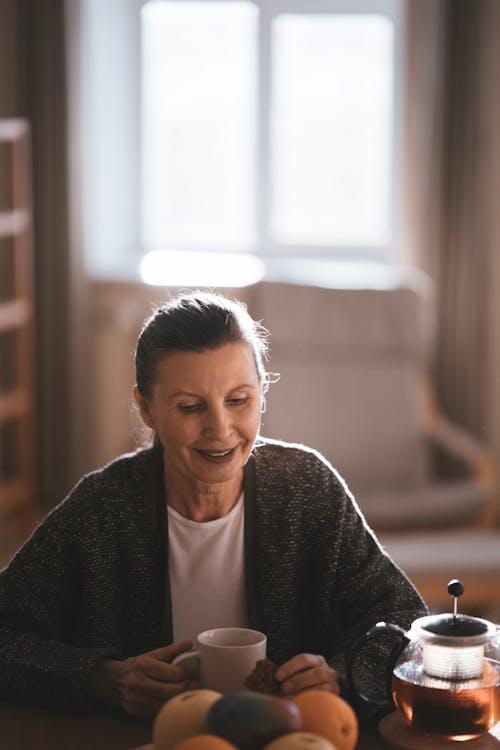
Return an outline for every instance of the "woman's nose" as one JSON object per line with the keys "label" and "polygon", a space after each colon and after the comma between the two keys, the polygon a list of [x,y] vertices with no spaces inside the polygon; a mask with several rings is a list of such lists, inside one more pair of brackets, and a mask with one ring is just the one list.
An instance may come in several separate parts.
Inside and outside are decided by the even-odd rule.
{"label": "woman's nose", "polygon": [[213,437],[222,438],[226,437],[230,432],[230,424],[231,424],[228,411],[221,407],[213,407],[207,409],[205,416],[205,420],[203,428],[204,433]]}

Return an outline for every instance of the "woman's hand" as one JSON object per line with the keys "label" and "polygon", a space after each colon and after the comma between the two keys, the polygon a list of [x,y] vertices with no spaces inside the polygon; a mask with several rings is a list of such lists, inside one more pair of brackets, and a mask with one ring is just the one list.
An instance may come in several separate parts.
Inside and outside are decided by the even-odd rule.
{"label": "woman's hand", "polygon": [[89,688],[93,695],[103,704],[123,708],[129,714],[140,717],[153,717],[168,699],[190,688],[198,687],[198,683],[187,680],[183,666],[169,663],[178,655],[191,649],[193,645],[191,641],[184,641],[128,658],[123,661],[105,660],[97,664],[90,677]]}
{"label": "woman's hand", "polygon": [[311,654],[298,654],[278,668],[275,674],[276,679],[281,683],[281,690],[284,696],[290,696],[308,689],[319,689],[339,694],[340,688],[336,671],[330,667],[321,655]]}

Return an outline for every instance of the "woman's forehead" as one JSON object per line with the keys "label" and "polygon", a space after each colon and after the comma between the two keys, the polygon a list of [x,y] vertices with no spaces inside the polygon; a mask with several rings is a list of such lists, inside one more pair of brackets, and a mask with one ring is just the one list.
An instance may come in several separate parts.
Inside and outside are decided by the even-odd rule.
{"label": "woman's forehead", "polygon": [[228,343],[218,348],[199,351],[179,351],[168,353],[158,361],[155,380],[166,385],[201,384],[217,381],[228,384],[255,385],[260,382],[252,346],[244,342]]}

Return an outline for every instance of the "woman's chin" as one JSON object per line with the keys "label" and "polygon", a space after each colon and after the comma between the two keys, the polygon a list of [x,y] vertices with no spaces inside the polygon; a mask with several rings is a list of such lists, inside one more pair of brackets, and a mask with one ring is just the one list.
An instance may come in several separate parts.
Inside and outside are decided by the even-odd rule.
{"label": "woman's chin", "polygon": [[237,450],[229,457],[217,457],[201,455],[199,454],[193,474],[198,480],[209,483],[220,483],[230,481],[240,477],[245,463],[248,457]]}

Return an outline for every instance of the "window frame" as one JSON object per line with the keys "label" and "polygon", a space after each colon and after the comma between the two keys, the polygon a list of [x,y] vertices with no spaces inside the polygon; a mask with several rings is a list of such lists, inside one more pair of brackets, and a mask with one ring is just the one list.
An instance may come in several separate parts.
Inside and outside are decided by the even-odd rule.
{"label": "window frame", "polygon": [[[276,265],[280,259],[297,258],[394,264],[398,262],[398,249],[402,232],[403,155],[406,0],[250,0],[259,8],[258,97],[257,107],[256,232],[257,239],[256,254]],[[271,67],[270,31],[272,19],[280,13],[361,13],[378,12],[390,16],[394,22],[394,106],[392,130],[393,152],[390,205],[392,236],[387,247],[296,244],[282,244],[270,239],[270,141]],[[140,238],[140,195],[141,173],[140,137],[141,87],[140,82],[141,52],[140,45],[141,33],[140,10],[149,0],[67,0],[68,54],[70,62],[70,120],[74,158],[73,164],[78,161],[78,176],[71,175],[72,192],[80,201],[80,218],[85,265],[89,276],[100,278],[138,279],[141,260],[144,254]],[[112,122],[122,123],[116,130],[110,130]]]}
{"label": "window frame", "polygon": [[[260,17],[259,61],[261,65],[259,72],[259,101],[266,105],[260,110],[258,144],[259,163],[257,168],[258,182],[258,236],[262,241],[261,246],[263,256],[275,259],[288,257],[339,260],[343,262],[359,261],[370,262],[393,262],[401,230],[400,203],[403,182],[402,177],[404,82],[403,71],[406,4],[397,0],[254,0],[261,10]],[[387,246],[343,245],[284,244],[271,240],[269,211],[271,206],[270,178],[269,171],[271,162],[270,143],[271,71],[270,59],[271,53],[270,34],[272,19],[281,13],[330,14],[363,14],[372,12],[384,13],[394,20],[394,64],[393,97],[394,107],[392,127],[393,159],[391,166],[391,185],[389,202],[390,220],[392,235]]]}

